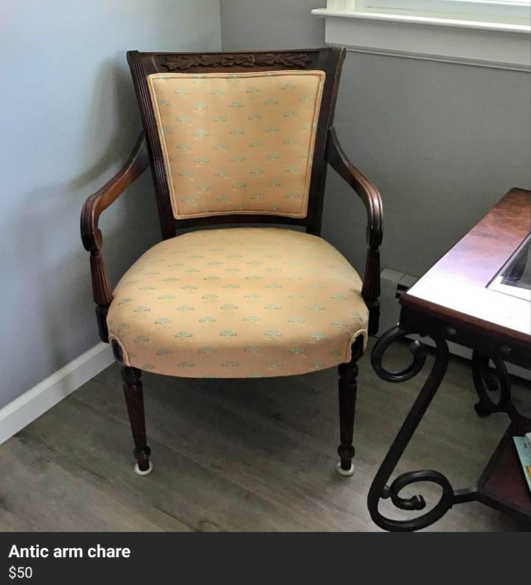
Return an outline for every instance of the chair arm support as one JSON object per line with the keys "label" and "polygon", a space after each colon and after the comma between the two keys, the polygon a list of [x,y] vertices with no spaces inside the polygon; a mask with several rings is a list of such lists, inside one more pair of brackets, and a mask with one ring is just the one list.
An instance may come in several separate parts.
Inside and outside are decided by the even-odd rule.
{"label": "chair arm support", "polygon": [[98,223],[101,213],[111,205],[125,190],[131,184],[150,166],[149,158],[144,133],[141,132],[133,151],[126,163],[114,177],[99,190],[88,198],[84,204],[81,215],[81,236],[83,244],[86,250],[91,252],[101,250],[102,244],[102,235],[98,227]]}
{"label": "chair arm support", "polygon": [[381,195],[377,189],[349,160],[339,141],[335,128],[331,128],[329,132],[327,155],[327,161],[331,166],[353,189],[361,199],[366,208],[368,216],[367,241],[370,247],[377,248],[381,245],[383,237],[383,207]]}
{"label": "chair arm support", "polygon": [[380,261],[379,248],[383,239],[383,207],[381,195],[377,189],[349,160],[345,152],[341,146],[335,128],[330,128],[329,133],[327,151],[327,160],[330,165],[353,189],[361,199],[365,206],[368,218],[367,233],[367,239],[368,249],[362,293],[370,312],[369,332],[372,336],[377,333],[379,317],[380,275]]}
{"label": "chair arm support", "polygon": [[84,248],[90,252],[90,257],[93,295],[97,308],[97,312],[100,335],[103,341],[108,341],[105,319],[108,307],[112,300],[112,288],[104,260],[101,251],[103,244],[103,237],[98,225],[100,215],[150,166],[150,162],[145,139],[143,131],[139,137],[131,155],[120,171],[104,186],[85,201],[81,215],[81,236]]}

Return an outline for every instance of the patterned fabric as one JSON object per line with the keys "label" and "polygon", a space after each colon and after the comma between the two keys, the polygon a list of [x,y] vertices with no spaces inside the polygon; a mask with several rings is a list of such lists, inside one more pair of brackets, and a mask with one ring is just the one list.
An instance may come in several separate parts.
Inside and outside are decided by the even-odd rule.
{"label": "patterned fabric", "polygon": [[260,213],[302,218],[306,216],[314,146],[325,75],[322,71],[281,72],[230,74],[217,73],[201,75],[179,74],[155,74],[147,77],[162,145],[174,215],[176,219],[239,213]]}
{"label": "patterned fabric", "polygon": [[359,276],[342,255],[321,238],[290,230],[273,228],[233,228],[192,232],[160,243],[143,255],[124,276],[116,288],[108,316],[109,336],[122,346],[126,365],[162,374],[184,377],[209,377],[230,378],[286,376],[320,370],[350,361],[351,345],[357,335],[367,336],[368,312],[360,293],[361,283]]}

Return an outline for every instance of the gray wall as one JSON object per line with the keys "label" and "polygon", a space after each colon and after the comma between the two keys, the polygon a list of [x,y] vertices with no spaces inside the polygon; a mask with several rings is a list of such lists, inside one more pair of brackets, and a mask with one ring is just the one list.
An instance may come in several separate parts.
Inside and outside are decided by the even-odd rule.
{"label": "gray wall", "polygon": [[[221,46],[219,0],[49,0],[23,0],[0,3],[0,77],[3,86],[0,95],[1,159],[0,232],[2,236],[0,304],[0,408],[96,344],[98,340],[91,295],[88,254],[82,249],[79,234],[79,216],[83,200],[112,176],[130,152],[141,126],[125,57],[125,50],[219,50]],[[115,283],[125,267],[160,237],[150,179],[147,175],[104,216],[105,249]]]}
{"label": "gray wall", "polygon": [[234,50],[284,48],[310,48],[324,45],[324,21],[311,15],[311,9],[326,6],[326,0],[220,0],[223,50],[229,51]]}
{"label": "gray wall", "polygon": [[[324,44],[323,21],[310,15],[310,10],[325,4],[324,0],[221,0],[221,32],[218,0],[50,0],[23,0],[0,4],[0,76],[3,90],[0,95],[1,159],[0,231],[2,235],[0,306],[0,408],[97,343],[87,255],[80,245],[78,222],[83,200],[112,176],[127,156],[141,126],[125,59],[125,50],[219,50],[222,31],[224,50],[320,46]],[[483,214],[511,185],[529,187],[530,132],[530,87],[528,74],[349,53],[342,85],[336,126],[353,161],[379,186],[385,198],[386,238],[383,255],[384,265],[416,275],[422,272]],[[160,238],[150,178],[148,174],[104,215],[105,250],[114,282],[143,251]],[[331,173],[325,208],[324,236],[342,250],[361,271],[364,255],[364,216],[360,203],[351,204],[350,191]]]}
{"label": "gray wall", "polygon": [[[454,243],[512,186],[530,187],[531,132],[531,87],[529,73],[515,72],[349,52],[345,65],[335,125],[346,150],[352,160],[380,189],[384,198],[386,229],[382,257],[383,265],[418,277]],[[324,45],[324,21],[310,14],[312,8],[325,6],[325,0],[221,0],[223,50],[298,48]],[[365,219],[362,207],[354,202],[348,188],[331,171],[326,196],[323,235],[353,261],[359,271],[363,268]]]}

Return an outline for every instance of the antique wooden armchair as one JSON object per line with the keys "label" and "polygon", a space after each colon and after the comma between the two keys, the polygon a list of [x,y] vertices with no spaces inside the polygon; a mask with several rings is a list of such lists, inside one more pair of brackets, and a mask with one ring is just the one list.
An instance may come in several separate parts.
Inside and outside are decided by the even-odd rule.
{"label": "antique wooden armchair", "polygon": [[[353,439],[358,361],[364,351],[367,335],[377,333],[379,314],[379,249],[382,239],[382,201],[376,188],[349,162],[332,127],[339,82],[345,51],[337,47],[312,50],[241,53],[127,53],[144,129],[128,162],[112,180],[85,202],[81,218],[82,244],[90,254],[93,291],[101,340],[111,344],[116,361],[121,365],[125,396],[135,444],[136,474],[147,475],[152,469],[146,437],[141,370],[181,377],[228,378],[289,376],[339,366],[340,458],[337,469],[342,476],[353,475]],[[146,252],[127,272],[113,292],[101,252],[103,239],[97,223],[102,212],[150,166],[152,170],[163,241]],[[331,165],[359,195],[368,213],[368,250],[364,283],[343,256],[319,237],[327,166]],[[176,237],[176,229],[240,223],[292,225],[306,230],[264,227],[193,230]]]}

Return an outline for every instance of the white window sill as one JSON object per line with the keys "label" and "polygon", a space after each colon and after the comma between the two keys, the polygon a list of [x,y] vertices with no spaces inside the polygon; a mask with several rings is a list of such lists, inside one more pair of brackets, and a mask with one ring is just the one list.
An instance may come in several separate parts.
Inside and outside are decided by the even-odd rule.
{"label": "white window sill", "polygon": [[531,39],[529,26],[508,24],[387,14],[337,11],[326,9],[315,9],[312,14],[326,18],[326,43],[342,45],[353,51],[445,62],[458,63],[531,72]]}

